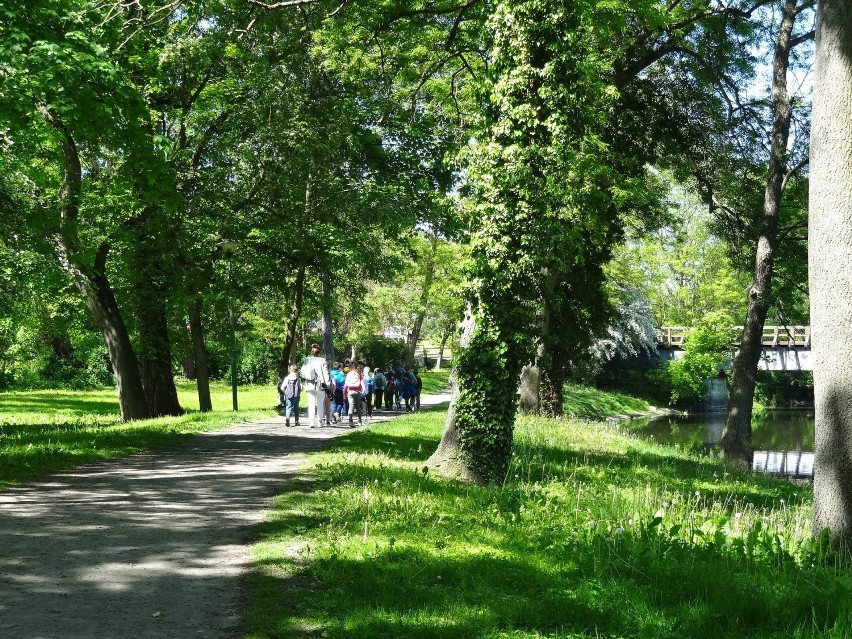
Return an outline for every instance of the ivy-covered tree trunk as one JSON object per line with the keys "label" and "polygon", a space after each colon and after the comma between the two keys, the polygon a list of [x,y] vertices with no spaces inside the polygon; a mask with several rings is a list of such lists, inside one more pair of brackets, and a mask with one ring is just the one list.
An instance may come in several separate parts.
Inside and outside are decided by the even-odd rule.
{"label": "ivy-covered tree trunk", "polygon": [[770,155],[762,218],[755,261],[754,276],[748,291],[747,313],[740,349],[733,363],[731,390],[726,421],[721,440],[721,456],[729,462],[750,468],[753,456],[751,422],[757,369],[762,349],[762,335],[769,307],[769,296],[777,250],[779,219],[786,172],[786,157],[792,117],[792,96],[787,89],[787,75],[791,50],[794,45],[792,35],[798,10],[799,0],[785,0],[782,20],[776,42],[774,56],[772,93],[774,116]]}
{"label": "ivy-covered tree trunk", "polygon": [[480,484],[505,481],[510,463],[517,403],[518,378],[522,365],[523,357],[500,330],[493,319],[469,306],[465,317],[458,355],[452,374],[452,398],[440,444],[427,462],[428,466],[444,474]]}
{"label": "ivy-covered tree trunk", "polygon": [[196,380],[200,411],[207,412],[212,410],[212,402],[210,393],[208,359],[203,326],[203,301],[199,296],[189,306],[189,318]]}
{"label": "ivy-covered tree trunk", "polygon": [[818,9],[810,156],[809,274],[815,397],[815,463],[813,529],[815,535],[827,528],[836,543],[852,549],[852,321],[852,173],[852,15],[846,0],[821,0]]}

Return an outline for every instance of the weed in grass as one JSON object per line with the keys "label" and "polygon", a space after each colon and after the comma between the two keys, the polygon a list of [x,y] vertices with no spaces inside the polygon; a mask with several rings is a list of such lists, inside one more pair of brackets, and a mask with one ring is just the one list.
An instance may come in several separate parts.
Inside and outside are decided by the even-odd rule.
{"label": "weed in grass", "polygon": [[[258,551],[267,559],[253,583],[257,603],[250,617],[251,638],[313,636],[274,612],[275,606],[286,605],[286,614],[316,624],[317,636],[338,637],[787,637],[847,636],[850,559],[832,552],[823,540],[809,538],[810,489],[769,478],[737,473],[715,461],[634,439],[614,427],[600,423],[527,419],[518,422],[515,453],[505,485],[479,488],[421,473],[422,462],[439,440],[444,414],[426,412],[356,433],[334,443],[330,451],[313,457],[313,471],[319,481],[314,492],[280,497],[277,515],[265,525]],[[269,550],[299,542],[308,544],[312,551],[298,563]],[[274,576],[281,568],[299,573],[299,585],[281,595],[284,582]]]}

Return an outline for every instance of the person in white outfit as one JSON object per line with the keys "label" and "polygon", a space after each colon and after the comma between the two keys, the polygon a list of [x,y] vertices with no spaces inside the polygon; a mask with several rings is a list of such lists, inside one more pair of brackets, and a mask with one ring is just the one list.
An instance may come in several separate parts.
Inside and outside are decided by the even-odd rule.
{"label": "person in white outfit", "polygon": [[307,416],[309,420],[310,429],[322,426],[322,418],[318,411],[324,411],[325,391],[331,384],[328,368],[325,359],[320,356],[321,350],[318,344],[312,344],[311,351],[311,356],[306,358],[302,364],[301,375],[305,382],[305,387],[308,401]]}

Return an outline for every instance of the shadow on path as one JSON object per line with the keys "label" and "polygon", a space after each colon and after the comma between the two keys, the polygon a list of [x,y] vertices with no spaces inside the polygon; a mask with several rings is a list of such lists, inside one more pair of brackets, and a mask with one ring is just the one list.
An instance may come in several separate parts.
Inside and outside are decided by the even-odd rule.
{"label": "shadow on path", "polygon": [[[248,544],[258,523],[263,520],[271,498],[296,479],[302,459],[297,454],[321,449],[332,438],[351,431],[348,427],[314,429],[285,427],[280,417],[195,436],[182,447],[164,452],[142,454],[63,472],[0,493],[0,637],[20,639],[189,638],[230,639],[240,634],[242,578],[250,562]],[[449,399],[445,396],[435,396],[429,405]]]}

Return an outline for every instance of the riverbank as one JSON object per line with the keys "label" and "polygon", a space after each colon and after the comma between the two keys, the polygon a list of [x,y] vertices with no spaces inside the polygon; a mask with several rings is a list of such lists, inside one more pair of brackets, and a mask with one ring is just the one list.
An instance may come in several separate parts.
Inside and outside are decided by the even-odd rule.
{"label": "riverbank", "polygon": [[810,490],[748,473],[738,473],[718,461],[640,440],[612,424],[572,419],[519,418],[511,467],[504,485],[481,488],[435,476],[422,468],[441,436],[445,411],[427,411],[336,439],[327,451],[310,456],[309,480],[278,496],[256,547],[246,634],[251,639],[295,637],[359,638],[388,637],[490,638],[691,637],[696,639],[852,637],[849,602],[852,582],[848,559],[834,557],[823,542],[810,539]]}
{"label": "riverbank", "polygon": [[655,417],[672,414],[677,414],[681,412],[667,407],[656,406],[643,399],[628,395],[604,390],[589,386],[569,383],[565,385],[563,408],[566,417],[580,419],[620,421],[643,417]]}

